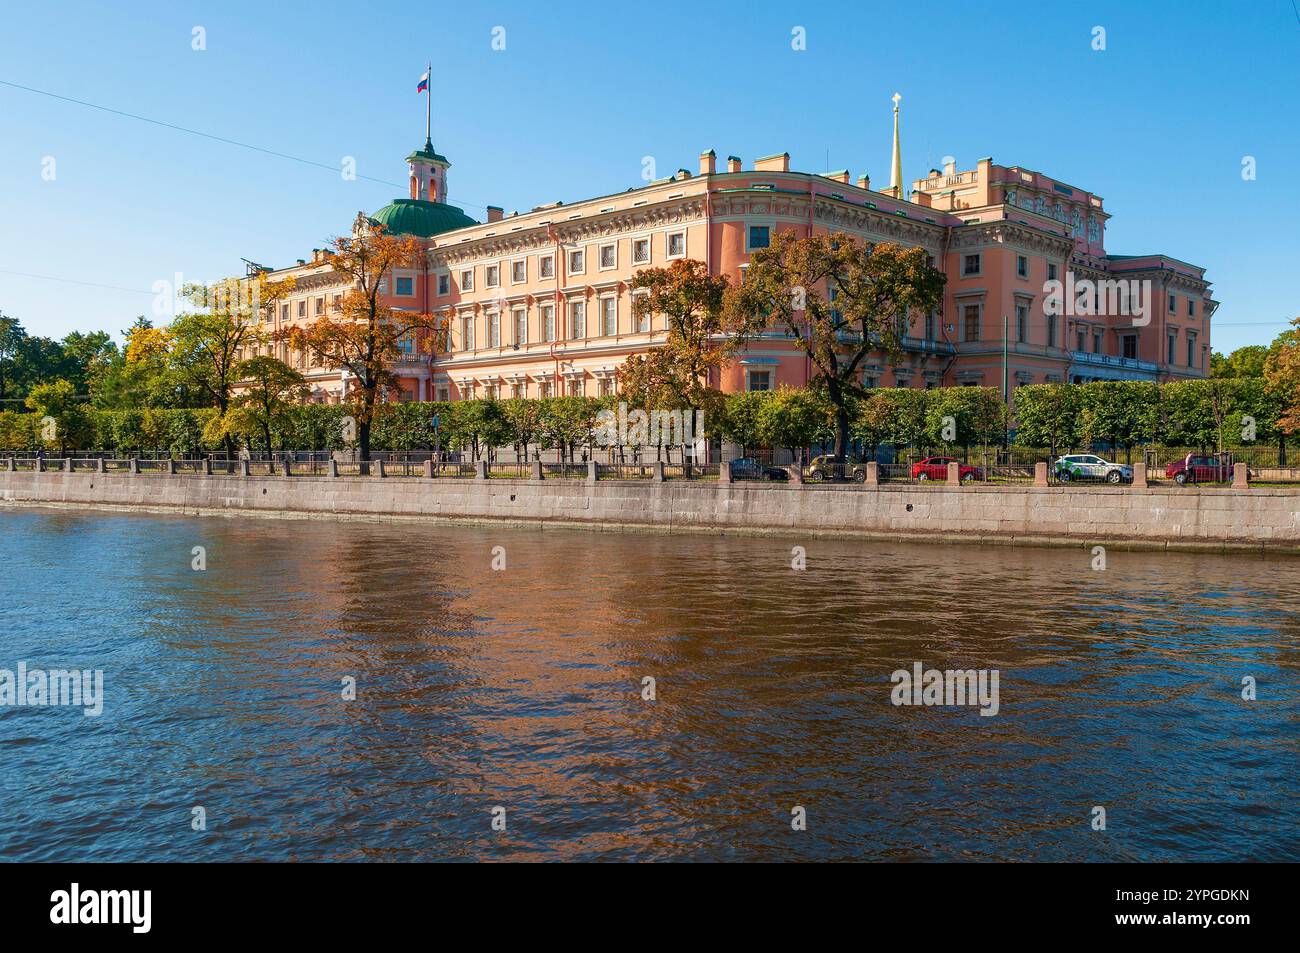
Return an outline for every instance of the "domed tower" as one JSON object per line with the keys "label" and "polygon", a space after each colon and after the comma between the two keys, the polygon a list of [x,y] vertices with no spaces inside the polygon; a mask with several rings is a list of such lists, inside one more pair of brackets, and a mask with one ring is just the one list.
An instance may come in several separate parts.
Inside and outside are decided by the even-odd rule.
{"label": "domed tower", "polygon": [[426,140],[423,147],[406,157],[410,172],[410,190],[408,199],[397,199],[377,211],[371,218],[373,222],[383,225],[390,234],[407,234],[425,238],[478,223],[459,208],[447,205],[447,174],[450,164],[446,158],[434,151],[431,138],[432,64],[421,78],[416,91],[426,93]]}
{"label": "domed tower", "polygon": [[447,182],[446,173],[450,166],[447,159],[433,150],[431,139],[427,139],[424,147],[406,157],[410,170],[410,198],[438,203],[445,203]]}
{"label": "domed tower", "polygon": [[464,213],[462,209],[447,204],[447,171],[451,165],[445,157],[435,152],[430,139],[426,138],[425,146],[406,157],[410,171],[410,198],[397,199],[380,209],[371,217],[373,222],[384,225],[389,234],[408,234],[420,237],[429,237],[444,232],[477,224],[475,220]]}

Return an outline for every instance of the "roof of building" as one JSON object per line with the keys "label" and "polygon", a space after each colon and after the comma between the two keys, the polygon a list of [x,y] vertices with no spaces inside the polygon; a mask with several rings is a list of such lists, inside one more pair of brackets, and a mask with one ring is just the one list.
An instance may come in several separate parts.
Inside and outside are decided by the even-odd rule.
{"label": "roof of building", "polygon": [[476,220],[465,214],[462,209],[445,204],[414,199],[396,199],[370,216],[373,221],[384,226],[390,234],[407,234],[419,237],[430,237],[445,232],[478,224]]}
{"label": "roof of building", "polygon": [[405,161],[410,162],[417,159],[432,160],[450,166],[450,164],[446,157],[434,151],[431,142],[426,140],[426,144],[420,149],[407,156]]}

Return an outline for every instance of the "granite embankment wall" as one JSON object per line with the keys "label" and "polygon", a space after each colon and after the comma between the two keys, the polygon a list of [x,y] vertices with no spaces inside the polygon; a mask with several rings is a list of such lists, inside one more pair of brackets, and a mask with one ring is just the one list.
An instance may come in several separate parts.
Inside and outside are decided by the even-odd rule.
{"label": "granite embankment wall", "polygon": [[8,504],[108,507],[202,515],[239,514],[308,518],[423,519],[593,527],[600,529],[835,535],[1079,545],[1107,540],[1143,548],[1250,549],[1300,553],[1300,490],[1253,488],[1247,490],[1178,488],[886,485],[878,487],[727,484],[685,481],[649,482],[422,478],[238,476],[0,471],[0,500]]}

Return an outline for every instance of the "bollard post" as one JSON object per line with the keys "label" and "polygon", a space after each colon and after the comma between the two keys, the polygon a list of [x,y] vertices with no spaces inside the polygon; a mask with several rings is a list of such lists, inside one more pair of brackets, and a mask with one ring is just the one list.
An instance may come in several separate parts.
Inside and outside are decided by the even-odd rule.
{"label": "bollard post", "polygon": [[866,474],[865,485],[872,486],[879,486],[879,464],[875,461],[869,461],[866,465]]}
{"label": "bollard post", "polygon": [[139,465],[139,461],[137,457],[132,457],[129,461],[128,473],[132,475],[139,475],[140,471]]}
{"label": "bollard post", "polygon": [[1132,488],[1149,488],[1149,483],[1147,473],[1147,467],[1145,462],[1141,462],[1133,465],[1133,471]]}
{"label": "bollard post", "polygon": [[1037,462],[1035,465],[1033,486],[1038,487],[1048,487],[1048,464],[1045,462]]}
{"label": "bollard post", "polygon": [[475,467],[474,480],[485,480],[489,479],[488,464],[486,460],[481,459],[475,462]]}
{"label": "bollard post", "polygon": [[425,478],[434,478],[434,465],[432,459],[424,460],[423,467],[423,474]]}
{"label": "bollard post", "polygon": [[789,482],[793,485],[803,485],[804,482],[803,477],[802,467],[796,464],[785,467],[789,475]]}
{"label": "bollard post", "polygon": [[947,484],[951,486],[960,486],[960,464],[956,461],[947,463]]}
{"label": "bollard post", "polygon": [[175,475],[177,472],[176,460],[170,456],[167,461],[167,465],[166,472],[170,475]]}
{"label": "bollard post", "polygon": [[106,472],[106,466],[104,458],[101,455],[97,460],[96,472],[102,474]]}
{"label": "bollard post", "polygon": [[663,461],[655,461],[652,467],[652,482],[665,482],[665,469]]}
{"label": "bollard post", "polygon": [[732,484],[731,467],[730,462],[719,462],[719,484]]}
{"label": "bollard post", "polygon": [[35,459],[34,468],[35,472],[45,472],[45,462],[42,457],[38,457]]}
{"label": "bollard post", "polygon": [[73,462],[71,457],[63,458],[63,464],[62,468],[64,472],[71,473],[73,470]]}
{"label": "bollard post", "polygon": [[338,478],[339,473],[337,460],[331,457],[328,467],[328,474],[330,478]]}
{"label": "bollard post", "polygon": [[210,455],[204,457],[203,466],[203,476],[210,476],[213,474],[212,459]]}
{"label": "bollard post", "polygon": [[587,465],[587,473],[586,482],[595,484],[598,480],[598,463],[592,459]]}
{"label": "bollard post", "polygon": [[535,481],[540,481],[544,479],[541,462],[537,460],[531,462],[531,471],[530,478]]}
{"label": "bollard post", "polygon": [[290,454],[286,452],[283,462],[283,475],[287,477],[292,475],[292,458]]}
{"label": "bollard post", "polygon": [[1232,489],[1248,489],[1249,485],[1249,473],[1247,463],[1238,462],[1233,464],[1233,478]]}
{"label": "bollard post", "polygon": [[381,458],[371,462],[373,465],[373,475],[378,478],[386,478],[387,474],[386,475],[385,461]]}
{"label": "bollard post", "polygon": [[240,458],[240,476],[246,478],[250,476],[250,462],[248,458]]}

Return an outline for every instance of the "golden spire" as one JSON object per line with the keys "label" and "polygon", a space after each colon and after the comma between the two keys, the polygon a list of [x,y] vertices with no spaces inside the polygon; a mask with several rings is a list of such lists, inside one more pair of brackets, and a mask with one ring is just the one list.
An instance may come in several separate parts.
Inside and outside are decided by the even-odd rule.
{"label": "golden spire", "polygon": [[902,96],[896,92],[892,98],[894,104],[893,115],[893,148],[890,185],[890,191],[897,199],[904,199],[903,189],[899,125],[899,103]]}

